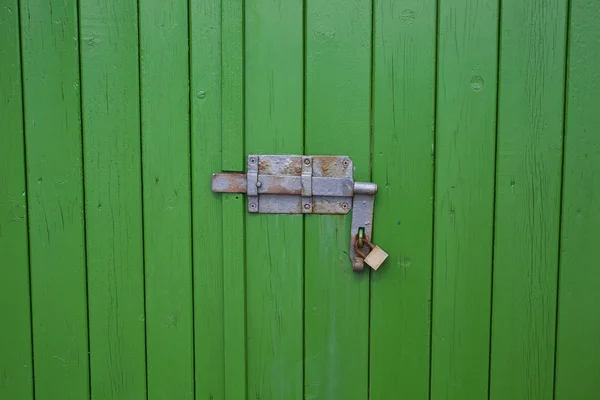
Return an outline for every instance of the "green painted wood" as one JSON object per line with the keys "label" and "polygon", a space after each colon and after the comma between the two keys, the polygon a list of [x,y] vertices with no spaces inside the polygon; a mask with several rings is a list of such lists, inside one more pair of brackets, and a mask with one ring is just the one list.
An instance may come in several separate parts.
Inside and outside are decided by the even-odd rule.
{"label": "green painted wood", "polygon": [[600,77],[598,67],[600,60],[600,38],[599,33],[600,3],[572,0],[570,13],[568,79],[565,138],[559,292],[555,389],[555,400],[595,398],[600,390],[600,363],[600,314],[597,309],[600,302],[600,277],[598,267],[600,255],[598,244],[600,233],[600,139],[598,133],[600,118],[597,109],[600,99]]}
{"label": "green painted wood", "polygon": [[[262,215],[246,216],[246,259],[248,351],[248,397],[265,400],[288,399],[302,399],[302,338],[303,238],[303,220],[301,215]],[[246,152],[268,154],[303,154],[303,116],[302,97],[303,89],[302,2],[256,0],[246,4],[246,61]],[[248,204],[244,201],[244,211]]]}
{"label": "green painted wood", "polygon": [[89,331],[91,395],[95,399],[146,399],[146,391],[143,249],[140,140],[137,1],[81,0],[80,4],[82,113],[83,121],[86,216],[86,239],[88,274]]}
{"label": "green painted wood", "polygon": [[245,232],[244,227],[245,197],[238,194],[225,194],[223,200],[223,268],[223,285],[224,331],[225,399],[247,399],[246,328],[246,279],[244,257],[244,242]]}
{"label": "green painted wood", "polygon": [[441,1],[439,6],[438,79],[437,84],[435,205],[431,383],[431,399],[486,399],[488,392],[494,198],[497,77],[497,62],[498,2],[494,0],[461,1]]}
{"label": "green painted wood", "polygon": [[219,56],[221,49],[221,0],[190,2],[190,72],[192,168],[192,215],[193,239],[194,330],[195,370],[196,399],[225,399],[223,348],[224,335],[223,324],[223,288],[222,215],[221,197],[211,191],[211,174],[221,170],[221,60]]}
{"label": "green painted wood", "polygon": [[499,81],[496,195],[490,388],[490,399],[521,398],[543,399],[552,398],[554,362],[559,225],[561,173],[566,19],[567,0],[554,0],[538,4],[513,0],[504,0],[501,9],[501,35]]}
{"label": "green painted wood", "polygon": [[[303,399],[302,355],[303,341],[303,219],[301,215],[263,215],[247,215],[246,220],[247,338],[248,364],[248,398],[267,400]],[[246,4],[245,94],[246,108],[246,152],[268,154],[303,154],[303,8],[301,2],[257,0]],[[247,200],[242,207],[247,209]]]}
{"label": "green painted wood", "polygon": [[148,399],[194,399],[193,297],[192,292],[192,273],[190,153],[189,107],[188,18],[187,3],[167,3],[142,0],[139,5],[140,23],[142,150],[143,182],[145,271]]}
{"label": "green painted wood", "polygon": [[[319,215],[307,215],[305,223],[305,399],[366,399],[368,394],[369,271],[353,273],[349,255],[351,216]],[[325,154],[349,156],[354,161],[356,181],[369,181],[370,175],[371,31],[371,1],[351,3],[339,0],[330,1],[320,0],[308,2],[306,12],[306,27],[305,116],[306,120],[305,153],[312,155]]]}
{"label": "green painted wood", "polygon": [[372,400],[383,400],[391,398],[427,399],[429,387],[430,326],[432,249],[433,185],[433,167],[436,41],[436,2],[432,0],[400,1],[377,0],[374,7],[373,136],[373,180],[380,187],[375,199],[374,241],[389,253],[389,258],[378,271],[372,273],[370,320],[370,395]]}
{"label": "green painted wood", "polygon": [[[239,156],[244,153],[244,131],[238,126],[244,120],[244,99],[241,95],[244,91],[244,0],[221,1],[222,41],[221,57],[223,61],[221,65],[221,73],[223,82],[222,89],[222,110],[223,114],[222,123],[222,155],[223,169],[227,171],[239,171],[243,169],[245,164],[244,158]],[[212,57],[218,57],[214,53]]]}
{"label": "green painted wood", "polygon": [[[244,247],[245,237],[244,225],[245,213],[245,196],[237,194],[224,194],[222,199],[223,253],[223,295],[224,367],[225,399],[247,399],[246,311],[246,271]],[[244,10],[242,0],[228,2],[223,2],[221,8],[221,64],[222,82],[221,89],[222,111],[221,118],[222,146],[221,161],[224,169],[241,171],[245,162],[244,143]]]}
{"label": "green painted wood", "polygon": [[144,290],[141,173],[138,55],[137,2],[85,1],[80,2],[81,36],[82,100],[85,173],[86,223],[86,245],[87,249],[91,390],[93,399],[146,399],[146,357],[144,311]]}
{"label": "green painted wood", "polygon": [[0,165],[0,303],[2,307],[2,327],[0,331],[0,398],[19,400],[33,399],[33,376],[31,330],[27,211],[23,119],[19,19],[18,1],[12,0],[4,3],[0,9],[0,72],[0,124],[1,128]]}
{"label": "green painted wood", "polygon": [[[4,319],[0,335],[0,398],[30,399],[139,399],[293,399],[486,398],[552,398],[594,398],[600,351],[595,238],[600,234],[596,121],[598,45],[596,30],[600,7],[590,2],[571,0],[571,36],[567,37],[567,0],[550,0],[543,5],[513,0],[415,0],[360,2],[211,1],[174,4],[147,1],[137,2],[46,0],[40,2],[8,0],[0,8],[0,137],[0,302]],[[352,273],[348,256],[350,216],[248,215],[246,195],[211,193],[210,174],[223,170],[244,171],[247,153],[348,154],[356,163],[356,179],[378,182],[374,240],[391,255],[378,272]],[[562,155],[566,43],[569,49],[564,168]],[[498,99],[498,146],[495,150],[496,95]]]}
{"label": "green painted wood", "polygon": [[89,399],[89,378],[84,220],[79,58],[77,2],[68,0],[25,1],[21,2],[23,79],[27,170],[27,195],[29,219],[32,317],[35,389],[36,399]]}

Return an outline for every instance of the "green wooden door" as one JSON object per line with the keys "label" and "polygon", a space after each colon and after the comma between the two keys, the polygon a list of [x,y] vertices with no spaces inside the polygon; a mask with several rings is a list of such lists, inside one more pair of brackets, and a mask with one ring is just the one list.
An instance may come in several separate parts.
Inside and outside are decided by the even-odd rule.
{"label": "green wooden door", "polygon": [[[600,227],[599,43],[600,3],[583,0],[188,0],[1,0],[0,5],[0,400],[185,400],[360,400],[595,399],[600,389],[600,274],[598,270]],[[353,273],[348,253],[351,215],[268,215],[247,213],[245,194],[213,194],[210,183],[213,172],[244,172],[247,154],[348,155],[354,160],[356,180],[378,183],[373,240],[390,254],[380,270]]]}

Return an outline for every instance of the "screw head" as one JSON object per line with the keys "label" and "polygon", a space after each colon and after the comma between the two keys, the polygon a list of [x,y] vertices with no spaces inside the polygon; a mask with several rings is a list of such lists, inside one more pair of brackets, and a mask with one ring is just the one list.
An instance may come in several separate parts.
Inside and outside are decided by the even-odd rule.
{"label": "screw head", "polygon": [[303,206],[305,210],[307,210],[311,208],[310,204],[304,204],[304,206]]}
{"label": "screw head", "polygon": [[261,187],[262,186],[262,182],[258,181],[257,180],[256,185],[257,187]]}
{"label": "screw head", "polygon": [[349,161],[347,160],[343,160],[342,163],[343,167],[346,168],[349,166]]}
{"label": "screw head", "polygon": [[347,203],[343,203],[342,206],[343,209],[345,210],[349,208],[349,205]]}
{"label": "screw head", "polygon": [[256,204],[254,203],[250,203],[250,209],[254,210],[255,208],[256,210]]}
{"label": "screw head", "polygon": [[255,164],[256,163],[256,159],[253,157],[252,156],[249,160],[249,161],[251,164]]}
{"label": "screw head", "polygon": [[305,158],[304,160],[304,164],[306,165],[310,165],[311,161],[309,158]]}

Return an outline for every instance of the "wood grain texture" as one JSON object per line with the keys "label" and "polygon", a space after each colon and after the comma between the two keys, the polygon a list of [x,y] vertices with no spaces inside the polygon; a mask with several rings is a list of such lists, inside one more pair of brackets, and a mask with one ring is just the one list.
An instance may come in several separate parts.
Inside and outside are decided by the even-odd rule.
{"label": "wood grain texture", "polygon": [[23,77],[28,194],[33,342],[36,399],[89,399],[89,376],[84,225],[84,212],[82,172],[82,134],[81,130],[78,19],[76,1],[55,0],[37,1],[21,1]]}
{"label": "wood grain texture", "polygon": [[19,12],[17,0],[9,0],[0,5],[0,72],[0,165],[0,305],[2,305],[2,327],[0,331],[0,398],[19,400],[33,399],[33,377],[31,329],[29,266],[24,141],[19,20]]}
{"label": "wood grain texture", "polygon": [[[248,398],[267,400],[303,398],[302,352],[303,346],[303,222],[302,215],[246,215],[246,251],[248,354]],[[301,0],[284,1],[257,0],[246,4],[245,16],[246,22],[245,98],[246,110],[246,154],[303,154],[303,9]],[[244,200],[244,210],[248,206]]]}
{"label": "wood grain texture", "polygon": [[244,153],[244,132],[240,129],[239,124],[244,118],[244,99],[241,95],[244,91],[244,0],[229,0],[221,2],[222,39],[221,58],[223,62],[221,66],[221,71],[223,83],[222,88],[222,109],[223,113],[222,124],[222,154],[223,170],[228,171],[240,171],[244,168],[245,162],[244,157],[239,156]]}
{"label": "wood grain texture", "polygon": [[137,7],[137,1],[81,0],[80,5],[82,88],[82,102],[86,214],[86,244],[87,252],[91,396],[95,399],[146,399],[146,387],[143,251],[141,182]]}
{"label": "wood grain texture", "polygon": [[[246,270],[244,246],[245,236],[244,228],[245,212],[245,197],[238,194],[226,194],[222,196],[223,256],[223,297],[224,365],[225,399],[247,399],[246,312]],[[221,162],[224,169],[242,171],[245,158],[244,152],[244,31],[244,9],[242,0],[236,0],[229,2],[221,2],[221,56],[222,80],[221,90],[222,108],[221,121],[222,145]]]}
{"label": "wood grain texture", "polygon": [[554,0],[543,3],[503,0],[501,10],[501,32],[499,83],[495,230],[494,257],[490,396],[491,400],[510,398],[545,399],[552,398],[554,362],[558,252],[562,147],[566,18],[567,0]]}
{"label": "wood grain texture", "polygon": [[225,399],[223,347],[224,336],[223,325],[223,288],[222,215],[221,196],[211,192],[211,174],[221,170],[221,56],[221,0],[199,0],[190,2],[190,75],[192,166],[193,277],[194,293],[194,334],[196,399]]}
{"label": "wood grain texture", "polygon": [[[515,0],[291,0],[158,2],[150,0],[3,0],[0,11],[0,398],[23,400],[67,399],[339,400],[440,399],[592,399],[600,389],[600,312],[597,239],[600,235],[600,154],[599,121],[600,5],[584,0],[519,1]],[[352,273],[348,254],[350,215],[249,215],[245,194],[213,194],[210,184],[212,172],[245,170],[247,153],[270,154],[349,155],[355,163],[355,180],[377,182],[374,239],[390,256],[377,272]]]}
{"label": "wood grain texture", "polygon": [[143,175],[144,230],[146,301],[147,365],[148,399],[194,399],[194,372],[191,215],[189,103],[188,24],[188,11],[186,2],[159,2],[143,0],[139,3],[140,23],[142,149]]}
{"label": "wood grain texture", "polygon": [[431,399],[487,399],[488,389],[494,201],[497,71],[498,0],[461,1],[441,1],[439,10],[438,75],[437,87],[435,208],[431,388]]}
{"label": "wood grain texture", "polygon": [[247,399],[246,307],[246,270],[244,261],[244,241],[245,237],[244,222],[244,215],[246,204],[244,196],[236,194],[223,194],[223,241],[225,245],[223,249],[223,288],[224,294],[223,298],[224,318],[224,361],[225,399]]}
{"label": "wood grain texture", "polygon": [[600,273],[598,269],[600,254],[599,242],[600,234],[600,137],[598,130],[600,115],[596,110],[600,100],[600,72],[598,68],[600,61],[600,3],[578,0],[572,0],[570,15],[568,75],[564,164],[558,319],[555,390],[555,400],[576,399],[593,399],[600,391],[600,314],[598,306],[600,302]]}
{"label": "wood grain texture", "polygon": [[372,400],[383,400],[391,398],[427,399],[429,384],[431,274],[432,269],[433,167],[436,44],[436,2],[432,0],[406,1],[376,0],[374,9],[373,136],[373,180],[380,187],[375,199],[374,241],[391,255],[377,272],[372,274],[371,288],[370,355],[370,395]]}
{"label": "wood grain texture", "polygon": [[[364,399],[368,397],[368,372],[369,272],[367,267],[364,273],[353,273],[349,255],[351,215],[307,215],[305,224],[305,399]],[[347,2],[339,0],[318,0],[307,3],[305,40],[306,44],[305,108],[306,128],[305,138],[306,154],[347,155],[354,161],[356,181],[369,181],[370,173],[371,33],[372,1]]]}

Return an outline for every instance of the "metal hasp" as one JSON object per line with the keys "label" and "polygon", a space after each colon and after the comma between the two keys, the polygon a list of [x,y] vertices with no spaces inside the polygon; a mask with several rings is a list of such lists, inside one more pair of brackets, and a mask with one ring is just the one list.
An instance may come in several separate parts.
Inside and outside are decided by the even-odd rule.
{"label": "metal hasp", "polygon": [[285,155],[248,155],[247,174],[239,173],[224,173],[212,174],[212,191],[222,193],[248,193],[248,212],[253,213],[286,214],[346,214],[353,209],[351,234],[350,253],[354,271],[363,271],[365,259],[356,252],[370,248],[360,241],[362,248],[357,243],[359,230],[369,241],[372,235],[374,196],[377,191],[377,185],[369,182],[354,182],[354,164],[348,156],[307,156]]}
{"label": "metal hasp", "polygon": [[359,241],[359,233],[362,233],[367,240],[371,240],[372,232],[374,205],[374,196],[378,189],[376,183],[359,182],[354,183],[354,208],[352,218],[350,252],[350,256],[353,266],[353,270],[359,272],[364,269],[364,258],[358,254],[357,249],[360,251],[364,248],[370,248],[363,241]]}

